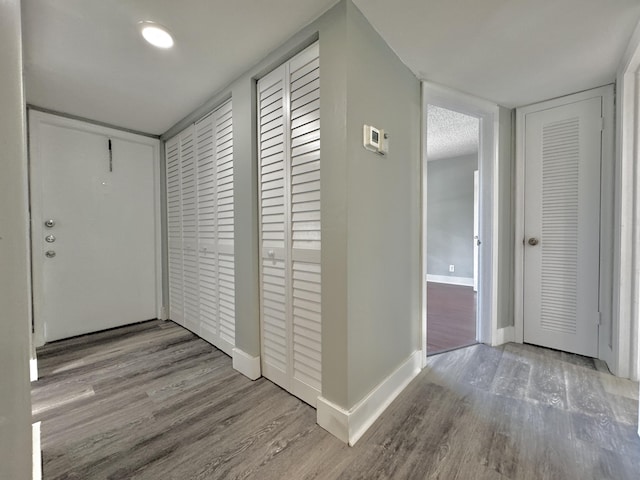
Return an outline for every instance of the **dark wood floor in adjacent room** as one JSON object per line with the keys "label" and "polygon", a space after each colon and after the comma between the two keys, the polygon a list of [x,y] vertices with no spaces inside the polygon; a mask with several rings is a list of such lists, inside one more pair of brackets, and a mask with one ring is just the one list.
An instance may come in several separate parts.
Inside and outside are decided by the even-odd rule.
{"label": "dark wood floor in adjacent room", "polygon": [[637,479],[640,471],[640,440],[637,435],[638,384],[597,370],[590,359],[525,345],[508,344],[499,348],[477,345],[428,358],[428,365],[353,448],[349,448],[315,424],[316,411],[263,378],[253,382],[233,370],[228,356],[171,322],[154,321],[52,344],[39,350],[40,380],[32,385],[34,421],[42,421],[42,442],[45,480],[64,479],[262,479],[506,479],[523,480],[556,479]]}
{"label": "dark wood floor in adjacent room", "polygon": [[447,284],[434,282],[427,282],[427,355],[449,351],[458,348],[471,345],[476,343],[476,292],[474,292],[473,287]]}

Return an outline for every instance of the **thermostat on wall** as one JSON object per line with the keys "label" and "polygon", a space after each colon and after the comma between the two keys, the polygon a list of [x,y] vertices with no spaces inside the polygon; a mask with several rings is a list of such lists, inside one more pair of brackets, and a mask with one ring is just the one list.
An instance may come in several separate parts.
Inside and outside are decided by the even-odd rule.
{"label": "thermostat on wall", "polygon": [[386,142],[386,136],[384,130],[378,129],[372,126],[368,125],[364,125],[363,134],[363,144],[366,149],[377,153],[383,155],[387,153]]}

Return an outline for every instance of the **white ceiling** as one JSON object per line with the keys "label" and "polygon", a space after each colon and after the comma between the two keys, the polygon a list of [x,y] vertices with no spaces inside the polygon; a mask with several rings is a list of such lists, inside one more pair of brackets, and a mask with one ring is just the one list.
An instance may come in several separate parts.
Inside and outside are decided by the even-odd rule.
{"label": "white ceiling", "polygon": [[429,105],[427,111],[427,160],[431,161],[467,155],[477,154],[479,141],[479,119],[474,117],[436,106]]}
{"label": "white ceiling", "polygon": [[[337,0],[190,0],[184,3],[173,0],[23,0],[25,78],[27,101],[34,105],[145,132],[161,134],[329,8]],[[428,79],[512,107],[589,88],[611,82],[623,52],[640,15],[640,0],[353,0],[402,60],[422,79]],[[167,51],[153,49],[142,41],[135,24],[141,20],[152,20],[166,25],[174,35],[177,46]]]}
{"label": "white ceiling", "polygon": [[507,107],[516,107],[610,83],[614,80],[617,67],[640,16],[640,0],[354,0],[370,22],[408,67],[420,78],[439,83],[490,100]]}
{"label": "white ceiling", "polygon": [[[23,8],[25,83],[27,102],[34,105],[149,133],[160,134],[201,105],[217,91],[239,76],[334,4],[335,0],[84,0],[22,0]],[[137,23],[142,20],[150,20],[165,25],[174,36],[175,46],[169,50],[159,50],[147,44],[139,34]]]}

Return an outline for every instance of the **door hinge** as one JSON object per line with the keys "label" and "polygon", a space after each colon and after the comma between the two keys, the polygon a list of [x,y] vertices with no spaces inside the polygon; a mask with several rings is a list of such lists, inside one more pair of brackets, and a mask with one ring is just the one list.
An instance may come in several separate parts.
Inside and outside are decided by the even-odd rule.
{"label": "door hinge", "polygon": [[601,123],[600,128],[602,132],[605,128],[605,118],[603,117],[601,117]]}
{"label": "door hinge", "polygon": [[599,312],[598,310],[596,317],[597,321],[596,322],[597,326],[600,326],[602,323],[602,312]]}

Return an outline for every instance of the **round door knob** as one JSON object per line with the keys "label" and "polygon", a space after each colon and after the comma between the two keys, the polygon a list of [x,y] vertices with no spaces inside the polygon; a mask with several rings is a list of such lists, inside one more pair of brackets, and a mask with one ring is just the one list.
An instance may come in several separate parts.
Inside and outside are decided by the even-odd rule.
{"label": "round door knob", "polygon": [[537,238],[533,237],[530,237],[532,238],[529,238],[528,243],[529,245],[534,246],[538,244],[539,242]]}
{"label": "round door knob", "polygon": [[45,237],[45,241],[48,243],[52,243],[55,242],[56,238],[54,235],[49,235]]}
{"label": "round door knob", "polygon": [[47,228],[51,228],[55,226],[55,221],[53,219],[49,219],[45,221],[44,224]]}
{"label": "round door knob", "polygon": [[56,252],[51,250],[49,250],[45,252],[45,256],[48,258],[54,258],[56,256]]}

